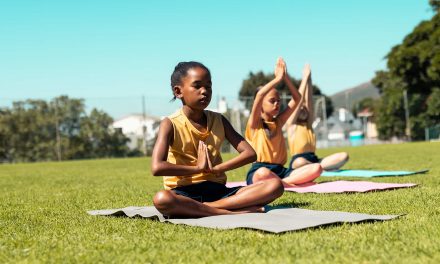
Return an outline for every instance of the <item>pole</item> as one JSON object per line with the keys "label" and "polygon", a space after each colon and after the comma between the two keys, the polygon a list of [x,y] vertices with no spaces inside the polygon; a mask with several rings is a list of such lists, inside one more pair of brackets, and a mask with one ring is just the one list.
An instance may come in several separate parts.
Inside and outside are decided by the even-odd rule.
{"label": "pole", "polygon": [[325,144],[327,148],[328,132],[327,118],[326,107],[326,103],[325,96],[322,96],[321,99],[323,101],[322,105],[323,109],[323,123],[324,127],[325,141],[326,142]]}
{"label": "pole", "polygon": [[142,95],[142,118],[142,131],[143,135],[142,146],[144,154],[145,155],[147,155],[148,151],[147,135],[146,118],[145,101],[145,97],[146,96]]}
{"label": "pole", "polygon": [[58,161],[61,161],[61,140],[59,130],[59,125],[58,108],[58,98],[55,98],[55,121],[56,139],[56,147],[57,157]]}
{"label": "pole", "polygon": [[410,126],[409,113],[408,102],[407,93],[407,89],[403,90],[403,97],[404,101],[405,115],[406,125],[406,129],[405,133],[409,140],[411,140],[411,131]]}
{"label": "pole", "polygon": [[349,95],[350,91],[345,91],[345,99],[346,105],[346,109],[348,112],[350,108],[349,107]]}

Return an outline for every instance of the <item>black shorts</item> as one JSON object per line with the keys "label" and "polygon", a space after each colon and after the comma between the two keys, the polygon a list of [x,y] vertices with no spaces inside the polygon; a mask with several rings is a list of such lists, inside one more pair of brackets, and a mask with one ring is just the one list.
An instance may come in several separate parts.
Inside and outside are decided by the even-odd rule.
{"label": "black shorts", "polygon": [[248,186],[249,185],[253,183],[252,177],[253,179],[254,174],[259,168],[264,167],[268,169],[277,175],[281,179],[288,177],[293,170],[293,169],[289,168],[285,168],[285,167],[279,164],[260,162],[254,162],[256,163],[252,163],[252,165],[250,169],[247,174],[246,181]]}
{"label": "black shorts", "polygon": [[215,201],[234,195],[241,187],[237,187],[227,188],[224,184],[208,181],[203,182],[185,186],[178,187],[171,189],[175,194],[184,196],[200,202],[211,202]]}
{"label": "black shorts", "polygon": [[289,165],[291,169],[293,164],[293,163],[295,159],[299,158],[303,158],[312,163],[319,163],[320,161],[320,159],[316,156],[314,152],[305,152],[303,153],[297,154],[293,156],[292,157]]}

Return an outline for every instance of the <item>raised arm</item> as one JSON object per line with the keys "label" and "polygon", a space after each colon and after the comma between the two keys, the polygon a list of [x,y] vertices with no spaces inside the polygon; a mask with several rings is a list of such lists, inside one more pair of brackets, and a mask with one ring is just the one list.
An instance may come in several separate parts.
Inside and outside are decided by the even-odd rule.
{"label": "raised arm", "polygon": [[266,94],[278,84],[282,79],[285,73],[285,64],[282,58],[278,58],[275,69],[275,78],[261,88],[256,94],[252,108],[248,122],[248,126],[253,129],[257,128],[261,113],[263,100]]}
{"label": "raised arm", "polygon": [[290,77],[287,73],[287,70],[286,73],[284,77],[284,81],[287,86],[291,92],[292,98],[289,102],[288,105],[285,110],[281,113],[279,115],[278,120],[279,118],[281,124],[284,125],[292,115],[292,114],[295,110],[299,108],[300,102],[302,98],[302,97],[294,85],[291,81]]}
{"label": "raised arm", "polygon": [[313,91],[311,74],[310,67],[309,65],[308,67],[308,77],[306,78],[307,80],[304,97],[305,97],[305,101],[304,104],[308,111],[308,124],[311,126],[313,122],[314,118],[313,96]]}
{"label": "raised arm", "polygon": [[222,172],[234,169],[243,166],[256,160],[257,156],[254,150],[248,142],[238,133],[235,130],[227,119],[222,116],[222,120],[224,128],[225,133],[225,137],[230,143],[239,153],[239,155],[227,161],[217,165],[213,167],[213,172]]}
{"label": "raised arm", "polygon": [[153,151],[152,156],[152,160],[151,169],[154,176],[181,176],[190,175],[194,174],[199,173],[208,169],[208,163],[206,157],[206,146],[199,143],[198,152],[198,162],[196,166],[182,165],[178,165],[167,162],[167,158],[168,154],[169,146],[172,142],[174,135],[172,122],[167,118],[166,118],[161,122],[160,126],[157,139]]}
{"label": "raised arm", "polygon": [[301,106],[305,106],[307,108],[306,104],[306,100],[309,101],[307,94],[307,88],[310,75],[311,74],[310,69],[310,65],[306,64],[303,70],[303,74],[301,82],[299,89],[299,93],[301,97],[300,101],[297,103],[298,107],[295,107],[294,111],[292,113],[289,117],[287,121],[286,120],[287,125],[291,125],[295,124],[301,108]]}

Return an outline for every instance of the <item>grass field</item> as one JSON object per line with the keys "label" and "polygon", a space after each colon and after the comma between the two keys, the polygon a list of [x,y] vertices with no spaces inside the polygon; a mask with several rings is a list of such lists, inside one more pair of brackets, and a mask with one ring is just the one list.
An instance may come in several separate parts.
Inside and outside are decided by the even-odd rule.
{"label": "grass field", "polygon": [[[200,263],[228,263],[345,262],[378,262],[389,263],[440,262],[440,143],[409,143],[397,145],[379,145],[343,149],[349,152],[351,159],[345,168],[405,170],[431,169],[428,173],[415,176],[375,178],[370,180],[379,182],[416,183],[421,184],[415,188],[359,194],[306,194],[286,193],[273,204],[320,210],[331,210],[377,214],[407,214],[394,221],[337,225],[281,234],[272,234],[242,229],[225,231],[168,224],[150,220],[88,216],[86,210],[124,207],[132,205],[152,205],[152,195],[162,188],[162,178],[150,176],[150,158],[116,159],[47,163],[0,165],[0,262],[82,262]],[[242,180],[249,165],[228,173],[229,180]],[[319,150],[320,156],[342,149]],[[339,178],[326,178],[320,180],[336,180]]]}

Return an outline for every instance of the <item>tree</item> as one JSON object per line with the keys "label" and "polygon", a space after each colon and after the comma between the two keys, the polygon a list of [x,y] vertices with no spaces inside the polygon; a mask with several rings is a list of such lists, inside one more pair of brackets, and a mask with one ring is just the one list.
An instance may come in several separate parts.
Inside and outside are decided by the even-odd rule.
{"label": "tree", "polygon": [[78,157],[83,158],[113,157],[124,157],[128,155],[129,150],[127,146],[128,138],[123,135],[120,129],[111,130],[110,126],[113,121],[113,119],[106,113],[93,108],[89,116],[82,117],[81,122],[80,137],[82,142],[81,149],[78,153]]}
{"label": "tree", "polygon": [[434,88],[427,100],[427,113],[429,120],[429,125],[432,126],[436,124],[440,123],[440,88]]}
{"label": "tree", "polygon": [[377,72],[372,82],[378,87],[381,94],[382,100],[378,117],[377,127],[381,138],[388,139],[394,136],[400,137],[404,135],[405,119],[403,104],[403,94],[404,90],[407,92],[411,127],[410,126],[412,139],[424,139],[424,128],[430,123],[426,120],[428,108],[428,99],[435,89],[440,86],[440,16],[438,12],[439,1],[430,1],[430,4],[437,13],[428,21],[423,21],[409,34],[404,39],[402,43],[393,47],[386,57],[387,61],[387,70]]}
{"label": "tree", "polygon": [[120,130],[112,130],[110,126],[113,120],[109,115],[102,111],[93,109],[89,116],[86,113],[83,99],[73,99],[66,96],[60,96],[48,102],[41,100],[30,100],[14,102],[11,109],[5,108],[0,110],[0,161],[13,162],[46,161],[46,160],[94,158],[103,157],[116,157],[127,156],[129,151],[126,145],[128,138],[124,136]]}
{"label": "tree", "polygon": [[[239,96],[240,100],[244,101],[246,108],[250,109],[252,107],[253,99],[255,95],[256,89],[260,86],[264,85],[269,82],[274,78],[274,74],[266,74],[261,71],[256,73],[250,72],[247,78],[243,80],[241,88],[239,92]],[[331,115],[333,111],[333,106],[332,102],[330,98],[321,93],[319,87],[313,84],[313,94],[316,96],[324,95],[326,102],[326,108],[327,116]],[[281,94],[285,94],[289,95],[290,91],[286,85],[282,81],[276,88]],[[302,81],[291,77],[292,82],[298,89],[301,82]],[[286,107],[285,106],[287,102],[281,102],[283,103],[282,107]]]}
{"label": "tree", "polygon": [[433,10],[433,11],[438,12],[440,8],[440,0],[429,0],[429,2]]}

